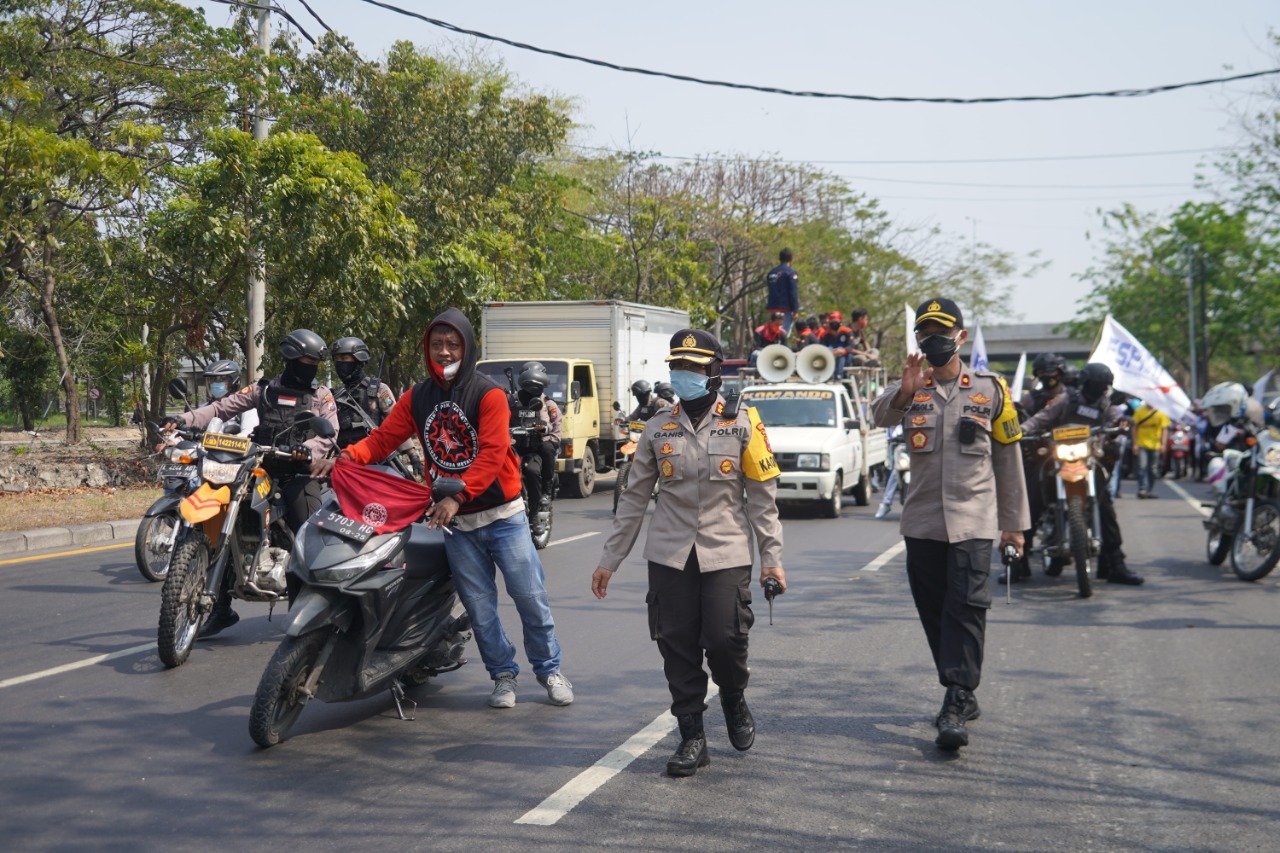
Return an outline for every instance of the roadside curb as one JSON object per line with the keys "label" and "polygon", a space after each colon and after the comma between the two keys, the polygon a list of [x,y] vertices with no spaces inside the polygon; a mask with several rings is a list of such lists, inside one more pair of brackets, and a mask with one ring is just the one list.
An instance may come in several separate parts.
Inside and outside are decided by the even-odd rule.
{"label": "roadside curb", "polygon": [[85,546],[121,540],[133,540],[141,519],[134,519],[20,531],[0,532],[0,556],[11,555],[69,547]]}

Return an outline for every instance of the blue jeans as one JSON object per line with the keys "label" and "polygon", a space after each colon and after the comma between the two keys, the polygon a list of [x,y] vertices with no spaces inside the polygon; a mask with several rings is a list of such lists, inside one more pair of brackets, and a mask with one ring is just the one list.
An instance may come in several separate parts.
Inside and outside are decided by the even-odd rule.
{"label": "blue jeans", "polygon": [[1139,492],[1153,492],[1154,484],[1156,478],[1155,469],[1159,456],[1159,450],[1138,447],[1138,464],[1137,479]]}
{"label": "blue jeans", "polygon": [[546,590],[544,570],[533,545],[526,513],[522,512],[472,531],[454,530],[445,540],[445,548],[459,596],[471,620],[474,639],[491,678],[503,672],[518,673],[520,668],[515,659],[516,648],[503,628],[498,612],[495,568],[502,573],[506,591],[515,604],[522,623],[525,652],[536,675],[547,676],[560,670],[560,652]]}

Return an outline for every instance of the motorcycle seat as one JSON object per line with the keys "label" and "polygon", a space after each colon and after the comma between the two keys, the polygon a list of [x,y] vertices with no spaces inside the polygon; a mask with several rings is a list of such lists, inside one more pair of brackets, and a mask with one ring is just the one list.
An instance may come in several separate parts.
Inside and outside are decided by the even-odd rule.
{"label": "motorcycle seat", "polygon": [[428,528],[425,524],[412,524],[409,540],[405,547],[404,555],[406,562],[406,577],[413,579],[423,579],[438,575],[449,575],[449,568],[444,544],[446,535],[442,530]]}

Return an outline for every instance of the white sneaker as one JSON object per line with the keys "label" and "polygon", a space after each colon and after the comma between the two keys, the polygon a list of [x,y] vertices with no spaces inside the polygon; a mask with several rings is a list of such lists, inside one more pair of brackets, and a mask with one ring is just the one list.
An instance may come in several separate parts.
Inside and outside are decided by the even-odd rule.
{"label": "white sneaker", "polygon": [[887,504],[881,504],[874,516],[877,519],[882,519],[886,517],[889,512],[890,508]]}
{"label": "white sneaker", "polygon": [[571,704],[574,699],[571,682],[558,671],[546,677],[539,676],[538,681],[546,688],[551,705],[564,706]]}
{"label": "white sneaker", "polygon": [[498,674],[494,680],[495,684],[488,703],[492,708],[509,708],[514,707],[516,700],[516,674],[508,672]]}

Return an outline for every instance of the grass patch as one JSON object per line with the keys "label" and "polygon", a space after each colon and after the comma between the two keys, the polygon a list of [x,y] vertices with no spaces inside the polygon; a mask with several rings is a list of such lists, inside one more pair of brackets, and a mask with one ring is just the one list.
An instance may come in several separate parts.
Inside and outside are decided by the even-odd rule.
{"label": "grass patch", "polygon": [[5,532],[101,522],[138,519],[164,492],[159,488],[149,488],[52,490],[0,495],[0,532]]}
{"label": "grass patch", "polygon": [[23,446],[19,446],[11,448],[11,452],[15,455],[21,455],[29,452],[30,448]]}

